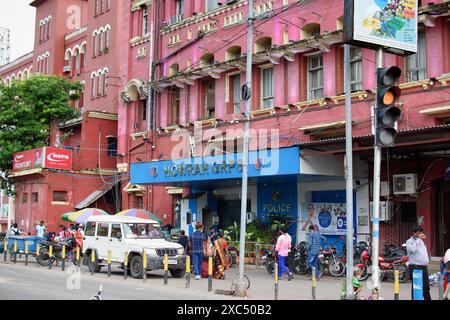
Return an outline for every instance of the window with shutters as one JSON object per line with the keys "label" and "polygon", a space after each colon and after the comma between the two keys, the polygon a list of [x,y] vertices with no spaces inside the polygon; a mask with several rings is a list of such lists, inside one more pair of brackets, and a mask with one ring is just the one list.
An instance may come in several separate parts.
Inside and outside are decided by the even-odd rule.
{"label": "window with shutters", "polygon": [[261,70],[262,74],[261,80],[262,82],[262,104],[261,109],[270,108],[274,106],[274,82],[273,67],[268,67],[270,68],[265,68]]}

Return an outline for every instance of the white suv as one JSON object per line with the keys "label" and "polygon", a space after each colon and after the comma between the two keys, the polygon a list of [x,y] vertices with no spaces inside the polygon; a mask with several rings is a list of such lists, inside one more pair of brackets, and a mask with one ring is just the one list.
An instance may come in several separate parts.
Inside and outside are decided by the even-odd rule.
{"label": "white suv", "polygon": [[[132,277],[137,278],[143,278],[143,254],[146,253],[148,258],[147,271],[162,269],[164,268],[163,261],[166,253],[168,256],[168,265],[171,275],[176,278],[180,278],[184,276],[186,259],[184,249],[180,244],[166,241],[160,229],[160,225],[156,221],[137,218],[133,217],[99,216],[92,216],[87,220],[83,245],[83,249],[84,259],[83,264],[88,266],[90,271],[99,272],[102,266],[107,265],[108,257],[108,252],[111,251],[111,261],[114,263],[120,263],[120,268],[124,268],[125,253],[127,254],[129,271]],[[95,252],[95,262],[92,262],[91,254]]]}

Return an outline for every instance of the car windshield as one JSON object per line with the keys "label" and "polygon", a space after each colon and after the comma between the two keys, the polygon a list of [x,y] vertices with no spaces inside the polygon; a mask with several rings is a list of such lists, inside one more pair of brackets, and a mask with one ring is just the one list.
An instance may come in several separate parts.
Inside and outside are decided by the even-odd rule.
{"label": "car windshield", "polygon": [[137,224],[129,223],[123,225],[124,229],[125,238],[130,239],[164,239],[164,235],[161,231],[160,226],[156,224],[145,224],[141,223]]}

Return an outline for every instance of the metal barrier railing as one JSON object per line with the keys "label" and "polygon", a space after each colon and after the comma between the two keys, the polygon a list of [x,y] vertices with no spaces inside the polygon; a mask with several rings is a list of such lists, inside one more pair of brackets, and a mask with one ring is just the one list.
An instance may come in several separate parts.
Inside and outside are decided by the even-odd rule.
{"label": "metal barrier railing", "polygon": [[[263,249],[270,250],[274,250],[275,246],[274,244],[262,244],[255,242],[251,242],[247,241],[245,244],[245,264],[249,266],[255,266],[255,268],[261,268],[262,266]],[[236,259],[235,263],[239,263],[239,255],[240,241],[228,241],[228,247],[232,246],[236,248]]]}

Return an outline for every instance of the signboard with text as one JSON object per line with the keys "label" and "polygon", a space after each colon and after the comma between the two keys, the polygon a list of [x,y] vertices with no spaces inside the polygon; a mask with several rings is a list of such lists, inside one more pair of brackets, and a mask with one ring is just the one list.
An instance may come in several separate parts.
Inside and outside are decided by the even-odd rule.
{"label": "signboard with text", "polygon": [[29,150],[14,154],[13,159],[13,171],[15,172],[34,169],[39,168],[50,168],[64,170],[72,170],[72,152],[71,150],[56,148],[46,147],[30,150]]}
{"label": "signboard with text", "polygon": [[[234,179],[238,179],[242,178],[242,153],[231,154],[212,156],[188,158],[140,163],[132,163],[130,173],[131,179],[131,183],[136,184],[167,183],[186,182],[212,180]],[[259,177],[264,177],[280,175],[295,175],[300,174],[300,152],[298,147],[285,148],[269,150],[249,151],[249,162],[248,175],[250,178]]]}
{"label": "signboard with text", "polygon": [[345,26],[344,34],[345,42],[354,44],[360,46],[374,48],[382,46],[386,51],[397,54],[417,53],[418,13],[418,0],[345,0]]}

